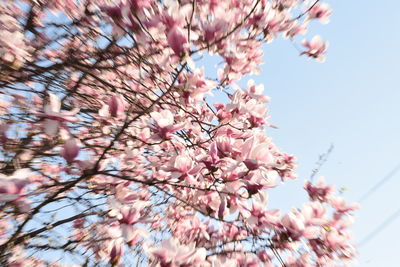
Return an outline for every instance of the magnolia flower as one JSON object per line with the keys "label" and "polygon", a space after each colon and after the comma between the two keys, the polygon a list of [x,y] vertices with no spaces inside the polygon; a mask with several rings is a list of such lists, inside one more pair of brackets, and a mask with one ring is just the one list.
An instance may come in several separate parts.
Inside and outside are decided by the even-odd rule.
{"label": "magnolia flower", "polygon": [[50,99],[50,103],[44,106],[44,114],[40,115],[46,118],[43,125],[45,133],[50,136],[54,136],[58,131],[59,127],[61,126],[63,122],[76,122],[80,120],[74,116],[79,112],[79,108],[76,108],[71,111],[61,112],[61,102],[59,98],[55,95],[49,92]]}
{"label": "magnolia flower", "polygon": [[64,144],[64,148],[62,152],[61,151],[61,156],[66,160],[68,164],[71,164],[78,155],[80,149],[78,145],[77,139],[70,138],[72,139],[68,139]]}
{"label": "magnolia flower", "polygon": [[202,25],[204,34],[204,39],[205,41],[210,43],[219,38],[224,31],[225,30],[229,27],[229,23],[224,19],[220,18],[216,18],[210,22],[207,23]]}
{"label": "magnolia flower", "polygon": [[327,242],[326,243],[328,247],[334,250],[340,249],[341,247],[346,246],[348,241],[349,237],[341,233],[334,228],[333,228],[328,231],[324,232],[326,233],[326,237],[325,238]]}
{"label": "magnolia flower", "polygon": [[325,218],[326,214],[326,210],[324,206],[319,202],[313,202],[306,204],[302,209],[302,213],[305,218],[306,222],[313,225],[322,225],[326,223],[327,219]]}
{"label": "magnolia flower", "polygon": [[288,213],[281,219],[281,223],[283,227],[285,227],[288,232],[291,236],[292,238],[296,239],[302,236],[303,232],[305,229],[305,219],[303,215],[297,210],[293,209]]}
{"label": "magnolia flower", "polygon": [[147,231],[141,228],[131,225],[122,224],[120,225],[121,229],[121,235],[130,247],[131,246],[135,244],[142,238],[147,238],[149,235]]}
{"label": "magnolia flower", "polygon": [[28,182],[28,180],[30,173],[29,169],[20,169],[15,171],[12,175],[8,176],[4,175],[5,174],[0,174],[0,201],[6,202],[15,200],[20,197],[20,196],[23,192],[23,189]]}
{"label": "magnolia flower", "polygon": [[248,120],[252,125],[254,127],[258,127],[267,123],[265,121],[267,117],[267,108],[264,104],[259,102],[255,99],[251,99],[242,106],[243,107],[241,111],[241,112],[245,113],[246,112],[249,116]]}
{"label": "magnolia flower", "polygon": [[148,254],[153,258],[161,263],[161,266],[181,266],[190,264],[195,265],[204,261],[206,256],[206,250],[203,248],[196,248],[194,243],[186,245],[181,245],[179,241],[174,238],[170,238],[170,239],[162,241],[161,248],[148,249]]}
{"label": "magnolia flower", "polygon": [[139,209],[131,208],[124,206],[126,207],[122,207],[120,211],[121,218],[119,220],[120,224],[124,224],[131,225],[137,222],[140,218],[141,217]]}
{"label": "magnolia flower", "polygon": [[322,40],[320,36],[314,36],[310,42],[309,42],[305,40],[302,41],[302,45],[306,47],[308,49],[300,54],[302,55],[304,54],[311,58],[316,58],[318,62],[323,62],[325,59],[323,55],[324,53],[325,55],[328,46],[328,42]]}
{"label": "magnolia flower", "polygon": [[308,28],[308,27],[307,23],[305,23],[298,25],[294,25],[290,30],[285,33],[285,37],[288,38],[293,38],[298,35],[303,35],[307,32]]}
{"label": "magnolia flower", "polygon": [[245,186],[246,190],[248,191],[249,195],[252,195],[263,189],[265,189],[272,188],[277,186],[277,182],[279,175],[277,171],[271,170],[266,170],[265,168],[261,167],[259,169],[249,173],[246,177]]}
{"label": "magnolia flower", "polygon": [[[3,13],[3,9],[0,14],[0,37],[1,35],[0,44],[0,62],[11,67],[12,69],[17,70],[21,67],[26,60],[30,60],[29,49],[25,36],[20,29],[18,20],[12,16]],[[4,8],[4,4],[0,7]]]}
{"label": "magnolia flower", "polygon": [[330,200],[330,204],[331,204],[333,208],[335,208],[337,212],[344,213],[355,210],[359,208],[359,204],[357,203],[350,204],[346,204],[345,200],[341,197],[335,197]]}
{"label": "magnolia flower", "polygon": [[184,155],[179,155],[177,156],[171,160],[171,166],[166,167],[164,171],[170,171],[171,173],[171,178],[176,179],[186,179],[192,182],[194,182],[193,175],[197,174],[202,169],[202,165],[199,165],[195,166],[193,161],[190,156]]}
{"label": "magnolia flower", "polygon": [[308,12],[308,19],[319,19],[321,23],[326,24],[329,22],[329,18],[332,13],[332,11],[329,6],[328,4],[324,3],[320,4],[317,4],[312,7]]}
{"label": "magnolia flower", "polygon": [[171,48],[177,56],[181,56],[187,48],[188,42],[187,36],[181,27],[175,26],[168,32],[167,39],[168,37],[168,43]]}
{"label": "magnolia flower", "polygon": [[321,177],[316,184],[316,185],[311,184],[309,181],[305,181],[304,187],[308,194],[311,200],[316,200],[322,202],[326,202],[332,195],[335,189],[334,186],[329,185],[325,185],[325,181],[323,177]]}
{"label": "magnolia flower", "polygon": [[121,95],[113,95],[110,99],[108,103],[109,111],[112,117],[121,117],[124,115],[124,111],[126,106],[126,102],[125,101]]}
{"label": "magnolia flower", "polygon": [[110,254],[109,252],[110,262],[113,267],[114,266],[119,262],[123,254],[123,241],[122,239],[118,239],[111,243],[110,244]]}
{"label": "magnolia flower", "polygon": [[247,83],[247,91],[245,91],[247,95],[259,101],[265,102],[269,102],[270,100],[271,99],[267,96],[263,95],[264,89],[264,84],[256,85],[254,80],[252,79],[250,79]]}
{"label": "magnolia flower", "polygon": [[176,131],[182,127],[182,125],[180,124],[174,124],[174,117],[170,110],[164,110],[160,112],[153,112],[149,115],[153,118],[156,127],[152,128],[157,132],[157,136],[162,139],[170,139],[172,135],[172,133]]}
{"label": "magnolia flower", "polygon": [[265,192],[262,191],[258,193],[256,198],[253,202],[252,204],[252,208],[249,215],[250,215],[248,219],[247,219],[249,224],[258,224],[259,219],[264,216],[265,212],[266,212],[266,208],[268,201],[268,194]]}
{"label": "magnolia flower", "polygon": [[211,94],[211,92],[212,88],[216,86],[216,82],[209,80],[205,78],[204,70],[203,66],[202,68],[195,69],[194,73],[187,74],[186,81],[184,87],[183,96],[192,98],[195,102],[201,101],[203,100],[204,94],[208,93]]}
{"label": "magnolia flower", "polygon": [[249,139],[243,144],[242,149],[242,153],[243,161],[246,166],[249,170],[253,170],[257,169],[261,166],[267,166],[273,163],[274,161],[273,157],[270,151],[270,145],[267,143],[259,143],[254,137]]}

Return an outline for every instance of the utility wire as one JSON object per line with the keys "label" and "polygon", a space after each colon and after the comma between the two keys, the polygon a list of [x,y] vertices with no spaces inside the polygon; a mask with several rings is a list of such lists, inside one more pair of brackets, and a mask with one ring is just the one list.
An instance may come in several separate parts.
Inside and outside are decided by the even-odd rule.
{"label": "utility wire", "polygon": [[[387,227],[400,216],[400,209],[398,209],[395,213],[390,216],[382,223],[366,236],[358,245],[358,247],[360,247],[366,244]],[[377,183],[371,188],[360,198],[358,202],[360,202],[364,201],[381,187],[395,175],[400,169],[400,163],[393,169]]]}
{"label": "utility wire", "polygon": [[376,191],[388,181],[400,170],[400,162],[396,167],[385,176],[376,184],[365,193],[359,200],[360,203],[364,201],[372,194]]}
{"label": "utility wire", "polygon": [[366,236],[358,245],[358,247],[360,247],[366,244],[387,227],[400,216],[400,210],[399,208],[396,212],[389,217],[381,224]]}

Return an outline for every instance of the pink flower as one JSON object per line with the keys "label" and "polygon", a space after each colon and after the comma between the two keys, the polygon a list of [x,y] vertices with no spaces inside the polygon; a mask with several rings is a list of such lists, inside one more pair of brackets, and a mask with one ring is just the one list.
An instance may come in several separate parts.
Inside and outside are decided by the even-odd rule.
{"label": "pink flower", "polygon": [[220,18],[216,18],[209,23],[203,25],[204,39],[206,42],[210,43],[219,38],[224,31],[229,25],[226,20]]}
{"label": "pink flower", "polygon": [[258,193],[256,198],[253,202],[252,204],[252,208],[250,211],[250,216],[248,219],[248,223],[251,224],[258,224],[259,219],[264,216],[266,209],[266,208],[268,201],[268,196],[266,192],[261,192],[259,193]]}
{"label": "pink flower", "polygon": [[120,260],[123,254],[123,240],[121,239],[117,239],[112,243],[109,256],[110,256],[110,262],[112,266],[115,266]]}
{"label": "pink flower", "polygon": [[279,176],[278,172],[273,170],[267,170],[263,168],[250,172],[245,178],[246,178],[245,184],[247,185],[245,187],[250,195],[257,193],[259,190],[276,187],[277,185],[277,180]]}
{"label": "pink flower", "polygon": [[256,85],[254,80],[252,79],[250,79],[247,83],[247,88],[249,88],[245,92],[248,96],[255,99],[259,101],[265,102],[269,102],[270,100],[271,99],[267,96],[263,94],[264,90],[264,84]]}
{"label": "pink flower", "polygon": [[130,225],[122,224],[121,226],[120,224],[121,230],[121,234],[124,239],[129,246],[131,246],[135,244],[142,238],[146,238],[148,237],[148,233],[146,230]]}
{"label": "pink flower", "polygon": [[322,225],[326,223],[328,219],[325,219],[326,214],[326,210],[324,206],[319,202],[310,202],[302,208],[302,213],[305,218],[305,219],[308,224],[317,225]]}
{"label": "pink flower", "polygon": [[139,10],[141,9],[150,7],[151,5],[154,1],[155,0],[130,0],[129,2],[135,10]]}
{"label": "pink flower", "polygon": [[328,4],[324,3],[320,4],[317,4],[310,9],[308,13],[308,19],[318,19],[322,22],[320,23],[326,24],[329,22],[329,18],[332,13],[332,11],[329,6]]}
{"label": "pink flower", "polygon": [[79,112],[79,108],[76,108],[71,111],[65,112],[61,112],[61,104],[60,99],[55,95],[49,92],[50,100],[50,104],[44,105],[44,114],[41,114],[41,116],[45,117],[44,128],[45,133],[50,136],[54,136],[58,131],[59,127],[61,126],[63,122],[76,122],[80,120],[74,116]]}
{"label": "pink flower", "polygon": [[30,175],[29,169],[20,169],[15,171],[12,175],[8,176],[4,175],[5,174],[0,174],[0,202],[10,202],[15,201],[21,207],[26,207],[27,203],[22,198],[25,193],[25,187],[28,183],[28,179]]}
{"label": "pink flower", "polygon": [[80,150],[79,146],[78,145],[77,139],[71,138],[72,139],[68,139],[64,144],[64,148],[62,152],[61,151],[61,156],[66,160],[68,164],[71,164],[78,155]]}
{"label": "pink flower", "polygon": [[108,103],[109,109],[109,111],[112,117],[116,117],[119,118],[123,116],[124,115],[124,111],[126,106],[126,102],[125,101],[121,95],[113,95],[109,101]]}
{"label": "pink flower", "polygon": [[177,56],[182,56],[185,50],[187,49],[188,41],[187,37],[183,29],[178,26],[174,26],[168,33],[167,37],[168,39],[168,43],[171,48]]}
{"label": "pink flower", "polygon": [[131,225],[135,223],[139,220],[140,216],[140,214],[138,210],[136,209],[132,209],[128,207],[123,207],[120,211],[121,217],[123,217],[119,219],[120,224],[124,224]]}
{"label": "pink flower", "polygon": [[298,25],[294,25],[290,30],[285,33],[285,37],[290,38],[292,38],[300,34],[303,35],[307,32],[308,28],[308,25],[305,23]]}
{"label": "pink flower", "polygon": [[306,181],[304,185],[305,190],[308,192],[310,199],[315,201],[316,200],[322,202],[326,202],[332,195],[335,189],[334,186],[326,185],[325,186],[325,181],[323,177],[321,177],[316,184],[317,185],[313,185],[308,181]]}
{"label": "pink flower", "polygon": [[316,58],[318,62],[323,62],[325,59],[323,55],[324,53],[325,55],[328,46],[328,42],[322,40],[320,36],[314,36],[310,42],[309,42],[305,40],[302,41],[303,46],[304,46],[308,49],[300,54],[302,55],[304,54],[311,58]]}
{"label": "pink flower", "polygon": [[21,30],[17,18],[4,13],[3,9],[8,8],[14,8],[10,5],[9,7],[2,3],[1,7],[2,9],[0,15],[0,37],[1,35],[0,43],[0,62],[3,64],[8,65],[15,70],[18,70],[22,66],[24,62],[31,59],[29,52],[29,47],[26,40],[25,36]]}
{"label": "pink flower", "polygon": [[261,166],[268,166],[268,165],[273,163],[274,162],[273,157],[270,151],[270,145],[266,143],[258,143],[258,142],[254,137],[249,139],[243,144],[242,149],[242,156],[244,160],[243,161],[246,166],[249,170],[253,170],[257,169]]}
{"label": "pink flower", "polygon": [[174,124],[174,117],[170,110],[164,110],[160,112],[153,112],[149,115],[153,118],[156,127],[152,127],[156,132],[158,137],[162,139],[169,139],[172,137],[172,133],[181,128],[181,124]]}
{"label": "pink flower", "polygon": [[291,211],[284,216],[281,220],[282,226],[286,228],[286,229],[293,239],[296,239],[303,235],[303,231],[305,230],[305,219],[303,215],[297,210],[296,209],[292,209]]}
{"label": "pink flower", "polygon": [[350,236],[348,235],[344,232],[339,231],[335,228],[331,228],[330,230],[325,232],[326,245],[332,250],[337,251],[343,250],[341,249],[343,248],[347,248],[352,245],[349,244]]}
{"label": "pink flower", "polygon": [[215,87],[216,83],[212,81],[205,78],[204,70],[203,66],[202,68],[197,69],[192,73],[187,74],[187,75],[182,82],[184,87],[182,93],[185,98],[189,98],[195,101],[196,102],[202,101],[204,97],[204,94],[208,93]]}
{"label": "pink flower", "polygon": [[178,171],[183,174],[187,174],[193,167],[193,163],[191,158],[187,156],[180,156],[182,155],[175,157],[174,167],[176,171]]}
{"label": "pink flower", "polygon": [[202,165],[200,165],[194,166],[193,160],[190,157],[186,155],[179,155],[172,159],[171,163],[174,164],[170,167],[166,167],[165,170],[168,171],[172,172],[171,175],[172,178],[187,179],[193,179],[193,175],[197,174],[202,168]]}
{"label": "pink flower", "polygon": [[204,261],[206,256],[206,250],[203,248],[196,248],[194,243],[186,245],[181,245],[179,241],[174,238],[162,241],[161,248],[148,249],[148,254],[155,260],[159,262],[161,266],[183,266],[191,264],[196,266],[196,262],[200,263]]}
{"label": "pink flower", "polygon": [[332,198],[330,202],[333,208],[335,208],[337,212],[342,213],[344,213],[355,210],[359,208],[359,204],[355,203],[351,204],[346,204],[345,200],[341,197],[334,197],[336,198]]}

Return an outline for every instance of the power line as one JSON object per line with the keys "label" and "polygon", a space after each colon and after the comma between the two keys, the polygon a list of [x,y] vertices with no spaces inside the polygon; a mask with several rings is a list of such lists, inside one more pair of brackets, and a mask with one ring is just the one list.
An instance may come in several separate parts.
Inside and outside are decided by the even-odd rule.
{"label": "power line", "polygon": [[[395,220],[400,216],[400,209],[398,209],[395,213],[390,216],[382,223],[366,236],[358,245],[360,247],[366,244],[387,227]],[[393,169],[377,183],[371,188],[360,198],[358,202],[362,202],[366,200],[366,199],[380,188],[396,174],[400,169],[400,163]]]}
{"label": "power line", "polygon": [[359,200],[360,203],[364,201],[372,194],[376,191],[383,185],[393,177],[400,169],[400,162],[396,167],[385,176],[376,184],[365,193]]}
{"label": "power line", "polygon": [[376,228],[361,241],[358,245],[358,247],[360,247],[364,245],[374,238],[374,237],[382,231],[388,226],[395,220],[400,216],[400,210],[399,208],[396,212],[389,217],[381,224]]}

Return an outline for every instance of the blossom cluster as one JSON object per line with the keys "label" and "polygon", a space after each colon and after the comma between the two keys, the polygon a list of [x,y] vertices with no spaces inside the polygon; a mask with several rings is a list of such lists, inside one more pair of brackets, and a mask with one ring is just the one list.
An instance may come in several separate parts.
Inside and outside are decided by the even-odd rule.
{"label": "blossom cluster", "polygon": [[[328,22],[331,11],[328,5],[319,1],[287,0],[166,0],[26,1],[0,2],[0,213],[0,266],[65,266],[74,264],[88,266],[131,266],[137,265],[162,266],[341,266],[352,263],[356,254],[349,229],[356,205],[347,203],[335,194],[335,189],[321,180],[315,184],[308,182],[304,186],[310,201],[288,211],[269,209],[269,190],[296,178],[296,157],[280,150],[266,133],[271,127],[267,105],[270,100],[264,93],[264,87],[249,79],[246,87],[238,84],[250,75],[260,73],[264,44],[281,36],[295,43],[299,35],[306,34],[310,21]],[[322,61],[328,44],[318,36],[303,42],[304,50],[299,54]],[[202,65],[209,56],[219,57],[218,70]],[[50,255],[62,255],[56,259]]]}

